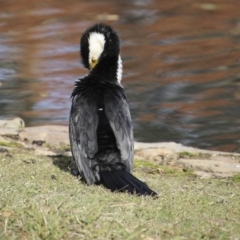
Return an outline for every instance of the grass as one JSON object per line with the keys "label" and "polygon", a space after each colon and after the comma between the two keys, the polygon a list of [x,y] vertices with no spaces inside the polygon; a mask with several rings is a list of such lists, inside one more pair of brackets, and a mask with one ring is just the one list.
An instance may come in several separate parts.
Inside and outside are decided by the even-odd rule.
{"label": "grass", "polygon": [[0,141],[0,146],[7,147],[14,147],[12,148],[18,147],[22,147],[22,144],[15,142],[10,142]]}
{"label": "grass", "polygon": [[150,174],[142,171],[142,167],[157,169],[157,166],[138,159],[135,164],[136,169],[134,175],[147,182],[151,188],[159,193],[159,198],[154,200],[150,197],[141,197],[120,193],[112,193],[101,186],[87,186],[71,175],[68,169],[70,158],[66,157],[58,157],[34,156],[32,151],[21,150],[8,152],[0,150],[0,239],[91,239],[143,239],[147,240],[156,239],[239,239],[240,233],[239,223],[240,209],[239,201],[240,197],[240,183],[237,177],[233,179],[200,179],[183,172],[180,176],[166,170],[154,171]]}
{"label": "grass", "polygon": [[156,164],[152,162],[148,161],[141,160],[139,159],[135,159],[134,162],[134,167],[135,171],[140,172],[138,171],[142,172],[154,174],[168,175],[175,176],[185,176],[190,175],[188,176],[196,177],[196,175],[190,170],[188,170],[184,168],[178,168],[180,167],[174,168],[173,166],[169,167],[170,166]]}
{"label": "grass", "polygon": [[240,174],[237,174],[233,176],[233,181],[238,182],[240,183]]}
{"label": "grass", "polygon": [[207,153],[200,152],[198,153],[194,153],[186,151],[183,151],[179,153],[179,158],[190,158],[188,159],[196,158],[203,159],[207,159],[211,157],[211,154]]}

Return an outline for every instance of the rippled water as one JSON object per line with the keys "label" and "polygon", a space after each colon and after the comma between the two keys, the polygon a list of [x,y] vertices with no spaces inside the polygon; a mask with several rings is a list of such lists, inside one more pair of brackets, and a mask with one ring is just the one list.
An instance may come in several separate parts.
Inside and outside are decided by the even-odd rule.
{"label": "rippled water", "polygon": [[118,32],[122,40],[122,55],[124,67],[123,83],[127,93],[134,123],[135,140],[148,142],[163,141],[174,141],[193,146],[209,149],[240,152],[240,13],[240,2],[236,0],[225,1],[215,0],[210,3],[199,1],[184,0],[166,1],[149,0],[115,1],[83,1],[79,0],[61,1],[52,0],[44,1],[0,1],[0,117],[20,116],[25,120],[27,125],[52,124],[67,124],[70,105],[69,97],[74,84],[75,79],[87,73],[79,60],[79,39],[82,32],[88,27],[97,22],[105,22],[111,24]]}

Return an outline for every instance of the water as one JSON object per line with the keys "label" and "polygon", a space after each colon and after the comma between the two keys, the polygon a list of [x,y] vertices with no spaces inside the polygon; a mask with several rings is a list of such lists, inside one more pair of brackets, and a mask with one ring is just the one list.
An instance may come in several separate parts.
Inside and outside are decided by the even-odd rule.
{"label": "water", "polygon": [[124,67],[123,84],[126,90],[134,123],[135,140],[147,142],[173,141],[196,147],[215,150],[240,152],[240,16],[240,2],[236,0],[224,1],[216,0],[211,3],[199,1],[182,0],[168,1],[147,0],[117,1],[83,1],[79,0],[61,1],[54,0],[42,1],[31,1],[19,0],[17,3],[13,1],[0,1],[0,117],[21,116],[28,126],[48,124],[68,124],[68,118],[70,106],[70,96],[75,80],[88,72],[79,61],[79,41],[81,33],[88,27],[97,22],[103,22],[111,24],[118,32],[122,41],[122,55]]}

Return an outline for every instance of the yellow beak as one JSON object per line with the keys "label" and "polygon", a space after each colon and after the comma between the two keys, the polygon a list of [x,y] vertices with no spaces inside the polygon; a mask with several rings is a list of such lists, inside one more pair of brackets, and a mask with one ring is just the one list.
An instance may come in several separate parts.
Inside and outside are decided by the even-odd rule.
{"label": "yellow beak", "polygon": [[94,58],[92,58],[90,64],[90,70],[92,70],[97,64],[99,60]]}

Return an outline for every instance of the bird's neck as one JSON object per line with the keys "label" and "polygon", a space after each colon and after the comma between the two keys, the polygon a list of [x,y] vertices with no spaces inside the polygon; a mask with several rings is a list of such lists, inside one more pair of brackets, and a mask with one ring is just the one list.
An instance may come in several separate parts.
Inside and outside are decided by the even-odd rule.
{"label": "bird's neck", "polygon": [[99,80],[103,79],[104,81],[108,80],[109,81],[116,81],[119,83],[121,82],[122,76],[122,61],[120,55],[117,57],[106,57],[102,59],[92,71],[90,71],[90,75],[92,75],[96,76]]}

